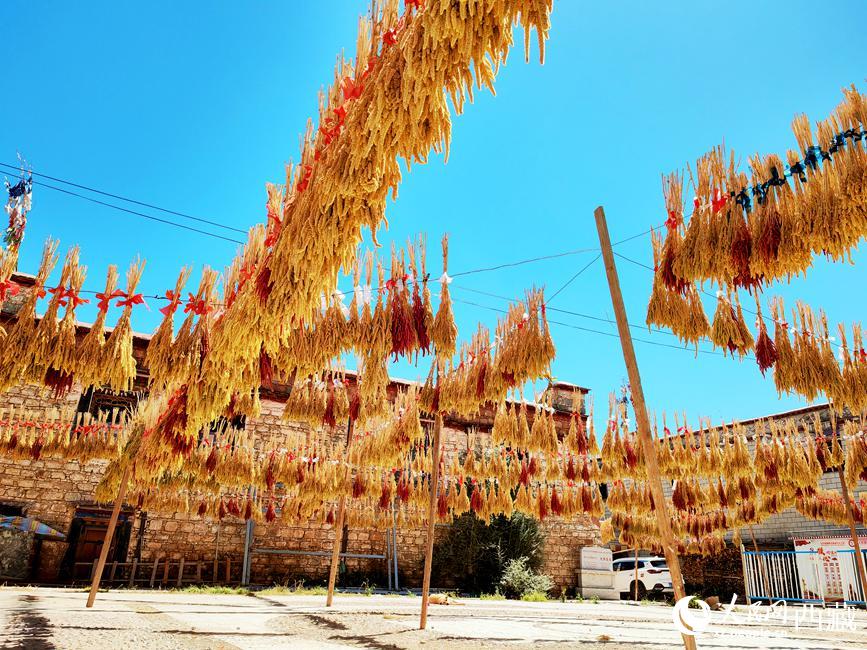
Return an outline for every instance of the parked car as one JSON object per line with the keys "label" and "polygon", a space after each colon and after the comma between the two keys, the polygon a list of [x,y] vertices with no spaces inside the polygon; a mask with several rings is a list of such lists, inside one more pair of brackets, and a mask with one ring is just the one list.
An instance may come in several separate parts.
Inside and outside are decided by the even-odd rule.
{"label": "parked car", "polygon": [[[641,601],[648,593],[663,594],[673,593],[672,580],[665,558],[659,557],[639,557],[637,561],[638,565],[637,578],[638,582],[637,597]],[[635,558],[622,558],[613,560],[612,566],[614,573],[614,590],[620,593],[620,597],[630,599],[634,597],[635,591],[635,576],[636,562]]]}

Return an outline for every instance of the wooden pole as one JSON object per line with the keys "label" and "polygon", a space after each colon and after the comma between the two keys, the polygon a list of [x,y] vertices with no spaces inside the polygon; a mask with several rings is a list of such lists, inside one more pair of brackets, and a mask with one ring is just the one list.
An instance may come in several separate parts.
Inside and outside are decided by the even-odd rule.
{"label": "wooden pole", "polygon": [[740,548],[742,567],[742,571],[744,586],[744,594],[748,605],[752,604],[751,603],[751,598],[749,593],[750,589],[747,571],[747,565],[745,555],[745,549],[742,542]]}
{"label": "wooden pole", "polygon": [[[326,607],[331,607],[333,602],[333,596],[339,562],[340,551],[344,533],[345,510],[346,504],[346,495],[340,497],[338,508],[337,518],[334,524],[334,531],[335,535],[332,552],[328,584],[326,603]],[[349,418],[347,427],[346,442],[347,449],[350,443],[354,425],[352,418]]]}
{"label": "wooden pole", "polygon": [[427,614],[431,577],[432,560],[434,543],[435,526],[437,515],[438,484],[439,478],[439,455],[441,432],[443,422],[441,414],[436,414],[432,446],[432,462],[430,496],[428,512],[428,525],[423,579],[420,624],[419,629],[426,629]]}
{"label": "wooden pole", "polygon": [[105,565],[127,488],[128,484],[130,469],[130,465],[128,463],[122,473],[118,492],[110,518],[94,574],[91,587],[87,601],[86,607],[90,608],[93,606],[99,587],[103,570]]}
{"label": "wooden pole", "polygon": [[848,486],[845,478],[844,463],[837,467],[841,485],[842,496],[846,506],[851,537],[854,546],[855,558],[858,576],[861,586],[861,591],[862,599],[867,600],[867,574],[865,574],[865,569],[862,552],[856,528],[853,509],[853,504],[849,496]]}
{"label": "wooden pole", "polygon": [[[649,421],[638,367],[618,277],[603,207],[596,208],[594,213],[599,239],[625,363],[628,374],[638,432],[644,456],[648,482],[653,499],[661,540],[672,579],[674,593],[677,600],[686,597],[677,550],[659,471],[656,446],[652,440]],[[695,636],[682,634],[683,643],[686,650],[696,650]]]}
{"label": "wooden pole", "polygon": [[634,567],[634,600],[638,602],[638,566],[639,550],[636,546],[634,556],[635,560]]}

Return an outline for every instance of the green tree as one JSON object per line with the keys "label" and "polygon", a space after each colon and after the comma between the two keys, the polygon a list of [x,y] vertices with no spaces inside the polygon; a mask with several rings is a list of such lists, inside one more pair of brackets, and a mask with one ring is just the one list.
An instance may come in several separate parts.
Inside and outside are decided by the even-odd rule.
{"label": "green tree", "polygon": [[455,520],[444,537],[435,542],[432,568],[433,584],[437,586],[457,587],[461,592],[471,594],[492,593],[498,588],[507,564],[512,560],[526,557],[526,568],[536,571],[543,562],[544,537],[535,519],[516,512],[511,518],[500,515],[493,516],[487,524],[471,513],[466,513]]}

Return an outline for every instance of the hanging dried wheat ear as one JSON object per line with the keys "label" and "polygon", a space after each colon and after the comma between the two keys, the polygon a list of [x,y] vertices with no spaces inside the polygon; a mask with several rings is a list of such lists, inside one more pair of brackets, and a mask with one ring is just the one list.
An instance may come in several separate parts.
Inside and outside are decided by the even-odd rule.
{"label": "hanging dried wheat ear", "polygon": [[[529,2],[510,0],[483,12],[463,14],[457,19],[449,7],[433,4],[409,10],[401,17],[397,0],[373,4],[370,17],[360,21],[357,59],[353,64],[340,57],[335,73],[336,82],[321,95],[317,129],[311,121],[304,135],[298,163],[287,167],[286,188],[268,187],[268,225],[252,230],[242,264],[233,266],[249,275],[250,283],[230,282],[225,293],[226,311],[213,328],[207,371],[202,377],[210,385],[189,393],[191,411],[217,417],[237,395],[255,401],[261,350],[275,355],[288,327],[296,327],[312,318],[321,295],[332,296],[340,269],[351,268],[355,249],[365,225],[375,234],[384,219],[387,196],[396,192],[401,176],[398,160],[425,162],[431,150],[447,152],[450,133],[449,109],[443,91],[449,92],[459,113],[467,96],[472,99],[473,70],[478,84],[492,89],[495,74],[513,43],[512,26],[519,23],[527,33],[535,28],[541,45],[549,32],[551,0]],[[446,44],[460,41],[465,48],[429,47],[430,43]],[[261,233],[261,242],[254,246],[254,231]],[[398,77],[404,81],[396,86],[390,82]]]}
{"label": "hanging dried wheat ear", "polygon": [[145,358],[145,363],[148,368],[151,386],[158,389],[164,388],[177,378],[177,370],[173,367],[178,355],[173,353],[174,337],[174,315],[181,303],[183,289],[191,273],[191,267],[185,267],[180,271],[174,290],[168,290],[165,297],[169,300],[169,304],[159,309],[164,318],[149,342]]}
{"label": "hanging dried wheat ear", "polygon": [[53,391],[55,400],[68,394],[78,376],[82,362],[81,351],[77,348],[75,311],[78,306],[90,301],[79,297],[86,275],[86,268],[78,265],[76,251],[74,263],[70,270],[69,285],[65,292],[66,307],[63,317],[58,325],[54,340],[50,343],[45,361],[45,369],[44,384]]}
{"label": "hanging dried wheat ear", "polygon": [[717,307],[711,331],[711,340],[716,346],[733,355],[737,353],[741,358],[750,352],[754,346],[753,338],[744,322],[742,310],[736,294],[730,294],[726,297],[720,290],[718,294]]}
{"label": "hanging dried wheat ear", "polygon": [[[26,382],[39,383],[43,380],[52,351],[52,345],[56,340],[59,322],[58,315],[60,308],[67,304],[66,295],[66,286],[69,282],[74,268],[78,266],[78,247],[73,247],[68,252],[56,287],[47,289],[51,295],[45,312],[35,325],[28,347],[19,351],[27,360],[26,364],[21,369],[21,379]],[[45,295],[44,285],[38,293]]]}
{"label": "hanging dried wheat ear", "polygon": [[[670,328],[683,342],[696,344],[710,334],[710,325],[705,314],[697,289],[694,284],[689,284],[682,293],[669,290],[662,281],[659,272],[654,277],[646,318],[648,326],[654,325]],[[654,244],[654,258],[655,268],[659,269],[663,245],[660,235],[654,230],[651,234]]]}
{"label": "hanging dried wheat ear", "polygon": [[96,294],[97,304],[97,316],[79,345],[78,358],[78,364],[76,370],[76,377],[83,387],[101,385],[105,376],[106,369],[104,349],[106,337],[105,325],[108,311],[111,301],[121,296],[121,292],[117,288],[118,274],[116,266],[110,265],[107,270],[104,291]]}
{"label": "hanging dried wheat ear", "polygon": [[[754,156],[750,161],[750,178],[736,170],[734,153],[727,156],[720,146],[699,159],[696,167],[694,211],[681,242],[673,235],[666,240],[674,261],[663,258],[661,269],[673,289],[679,281],[713,280],[726,288],[749,287],[784,280],[805,272],[811,264],[814,255],[823,255],[833,260],[846,260],[867,230],[863,189],[867,166],[867,151],[862,143],[866,112],[864,96],[854,88],[844,91],[844,98],[829,119],[818,123],[815,133],[805,115],[798,116],[791,125],[800,150],[787,152],[785,165],[778,155]],[[679,221],[667,204],[670,221],[677,226]],[[674,175],[665,188],[667,199],[670,187],[678,184]]]}
{"label": "hanging dried wheat ear", "polygon": [[755,346],[755,353],[757,364],[763,376],[768,369],[775,367],[777,360],[777,351],[774,342],[768,334],[766,325],[762,313],[758,290],[755,294],[756,310],[757,315],[756,322],[758,331],[758,335]]}
{"label": "hanging dried wheat ear", "polygon": [[[414,283],[413,308],[414,321],[420,349],[423,354],[430,354],[432,342],[430,333],[433,328],[434,316],[432,309],[428,275],[426,263],[426,238],[420,234],[418,244],[420,259],[420,275],[416,274],[416,282]],[[419,282],[422,286],[421,295],[419,295]]]}
{"label": "hanging dried wheat ear", "polygon": [[453,357],[456,351],[457,329],[454,320],[448,286],[452,279],[447,275],[448,263],[448,235],[442,238],[443,268],[443,273],[440,279],[441,289],[439,306],[430,335],[437,354],[440,358],[447,359]]}
{"label": "hanging dried wheat ear", "polygon": [[683,180],[680,174],[675,173],[663,179],[663,191],[668,217],[666,221],[667,233],[665,240],[662,246],[656,268],[659,280],[665,288],[674,293],[684,293],[689,283],[675,272],[675,265],[683,240],[681,229],[683,225],[683,207],[682,194]]}
{"label": "hanging dried wheat ear", "polygon": [[385,286],[388,292],[388,309],[390,316],[391,352],[395,360],[400,356],[410,357],[418,345],[413,310],[411,302],[412,297],[407,284],[410,275],[406,272],[405,262],[402,253],[399,257],[393,244],[392,248],[391,277]]}
{"label": "hanging dried wheat ear", "polygon": [[134,293],[144,271],[145,261],[136,261],[130,266],[126,276],[127,283],[126,290],[117,304],[125,308],[105,343],[104,352],[104,362],[107,366],[107,371],[104,382],[115,390],[132,390],[136,374],[136,363],[133,353],[133,334],[131,326],[131,318],[133,306],[144,302],[140,294]]}

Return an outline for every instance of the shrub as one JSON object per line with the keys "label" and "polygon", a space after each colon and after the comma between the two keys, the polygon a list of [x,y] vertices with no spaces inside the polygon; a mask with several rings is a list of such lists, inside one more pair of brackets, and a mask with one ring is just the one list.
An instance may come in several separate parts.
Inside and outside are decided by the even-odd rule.
{"label": "shrub", "polygon": [[512,560],[507,564],[500,582],[504,595],[511,598],[521,598],[525,595],[540,592],[545,594],[553,588],[553,581],[547,575],[535,573],[528,565],[527,558],[522,557]]}
{"label": "shrub", "polygon": [[543,558],[544,538],[535,519],[516,513],[510,518],[501,515],[493,516],[487,524],[470,512],[455,519],[445,535],[435,543],[432,569],[433,583],[443,587],[457,587],[462,593],[477,594],[494,592],[500,583],[507,563],[511,560],[524,557],[530,569],[537,570],[541,565]]}

